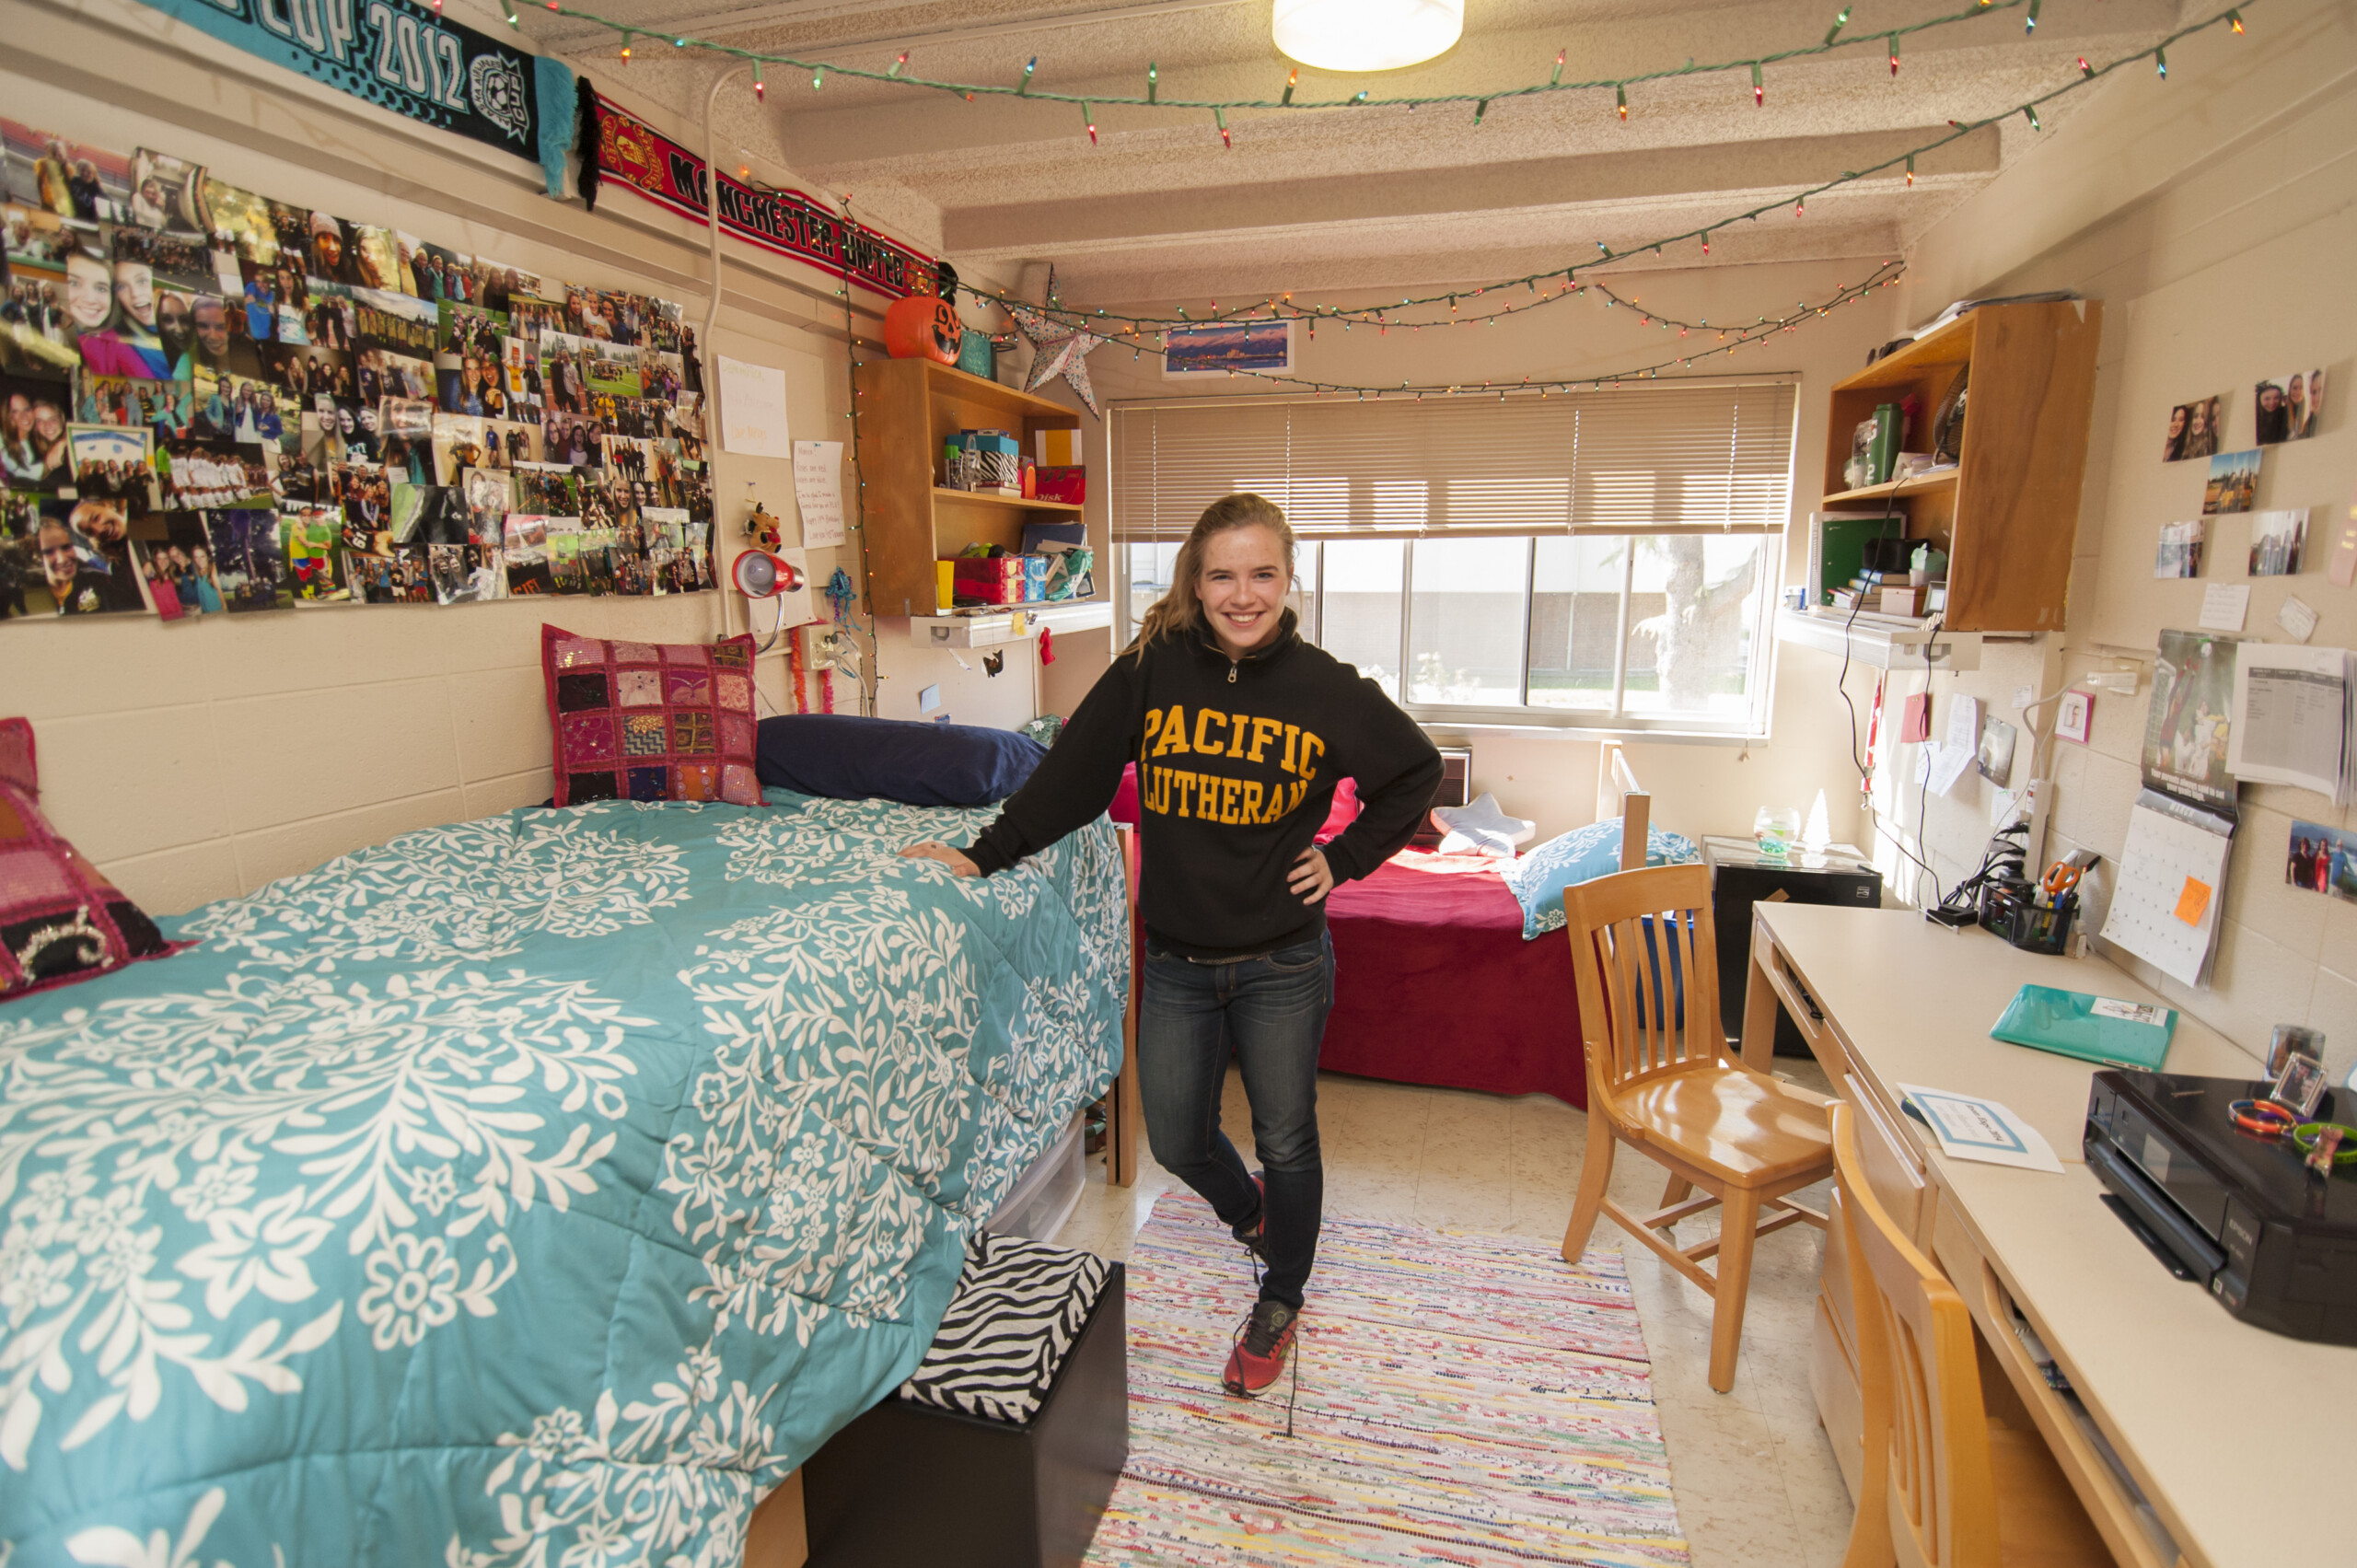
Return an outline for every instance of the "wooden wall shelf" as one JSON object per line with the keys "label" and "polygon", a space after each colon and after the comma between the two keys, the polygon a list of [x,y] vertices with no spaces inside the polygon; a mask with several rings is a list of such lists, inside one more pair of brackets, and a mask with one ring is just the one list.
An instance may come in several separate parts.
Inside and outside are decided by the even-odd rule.
{"label": "wooden wall shelf", "polygon": [[[1907,537],[1936,543],[1950,555],[1945,627],[1956,632],[2046,632],[2062,627],[2080,503],[2103,307],[2092,301],[1981,306],[1838,383],[1832,389],[1825,468],[1826,507],[1884,507],[1903,502]],[[1969,376],[1958,468],[1940,475],[1850,490],[1842,487],[1852,432],[1882,403],[1914,400],[1918,406],[1907,447],[1930,450],[1933,420],[1958,379]]]}
{"label": "wooden wall shelf", "polygon": [[943,445],[963,428],[1004,429],[1016,435],[1028,453],[1039,430],[1079,427],[1079,414],[1055,402],[928,360],[897,359],[861,364],[854,376],[861,401],[858,449],[867,537],[867,608],[872,614],[929,616],[937,612],[935,562],[976,542],[1018,549],[1027,521],[1075,520],[1084,510],[1077,505],[945,489],[938,484]]}

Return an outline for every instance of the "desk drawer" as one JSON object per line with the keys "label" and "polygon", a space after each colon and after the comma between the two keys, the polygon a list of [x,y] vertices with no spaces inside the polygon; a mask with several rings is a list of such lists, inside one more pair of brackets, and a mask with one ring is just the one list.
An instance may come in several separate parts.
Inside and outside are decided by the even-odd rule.
{"label": "desk drawer", "polygon": [[1846,1060],[1824,1013],[1801,978],[1763,926],[1755,925],[1752,950],[1754,960],[1803,1039],[1831,1078],[1838,1079],[1846,1069]]}
{"label": "desk drawer", "polygon": [[1928,1186],[1925,1167],[1904,1134],[1893,1124],[1891,1113],[1871,1086],[1859,1076],[1840,1079],[1840,1093],[1857,1111],[1858,1141],[1864,1171],[1875,1196],[1911,1241],[1922,1247],[1926,1242]]}
{"label": "desk drawer", "polygon": [[2052,1342],[2044,1326],[2020,1308],[1945,1201],[1935,1195],[1932,1204],[1931,1251],[1966,1302],[1980,1330],[1985,1351],[2002,1370],[2121,1568],[2171,1568],[2187,1561],[2159,1545],[2141,1516],[2139,1502],[2096,1446],[2073,1400],[2053,1388],[2014,1326],[2016,1314],[2049,1345]]}
{"label": "desk drawer", "polygon": [[1843,1201],[1838,1184],[1829,1200],[1829,1227],[1813,1322],[1808,1377],[1819,1415],[1846,1485],[1854,1499],[1859,1490],[1863,1446],[1862,1388],[1857,1365],[1854,1305],[1844,1229]]}

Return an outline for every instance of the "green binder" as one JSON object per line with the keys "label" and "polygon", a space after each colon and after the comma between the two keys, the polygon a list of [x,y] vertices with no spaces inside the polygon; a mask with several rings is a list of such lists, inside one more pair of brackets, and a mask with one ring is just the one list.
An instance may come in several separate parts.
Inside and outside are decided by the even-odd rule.
{"label": "green binder", "polygon": [[1990,1032],[1992,1039],[2107,1065],[2157,1071],[2165,1061],[2177,1015],[2174,1009],[2036,985],[2024,985]]}

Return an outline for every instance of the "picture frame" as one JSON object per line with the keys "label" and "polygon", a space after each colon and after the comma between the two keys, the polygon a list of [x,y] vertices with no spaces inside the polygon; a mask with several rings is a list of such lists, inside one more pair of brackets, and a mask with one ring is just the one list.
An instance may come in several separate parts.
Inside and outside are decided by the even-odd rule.
{"label": "picture frame", "polygon": [[1295,367],[1294,321],[1258,319],[1230,321],[1172,329],[1165,334],[1163,375],[1165,378],[1193,378],[1253,374],[1280,376],[1291,374]]}
{"label": "picture frame", "polygon": [[2058,738],[2084,745],[2089,742],[2095,700],[2093,693],[2074,690],[2065,692],[2058,703],[2055,732]]}
{"label": "picture frame", "polygon": [[2313,1119],[2327,1086],[2327,1075],[2321,1062],[2315,1058],[2293,1052],[2286,1055],[2282,1072],[2276,1080],[2270,1098],[2297,1113],[2304,1121]]}

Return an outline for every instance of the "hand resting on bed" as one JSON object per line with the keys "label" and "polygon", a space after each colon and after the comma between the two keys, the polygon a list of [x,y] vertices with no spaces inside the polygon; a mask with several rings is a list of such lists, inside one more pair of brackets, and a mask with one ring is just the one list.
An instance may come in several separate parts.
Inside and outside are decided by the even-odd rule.
{"label": "hand resting on bed", "polygon": [[958,876],[970,877],[981,875],[977,864],[963,852],[939,842],[926,842],[909,846],[899,852],[900,857],[933,860],[947,866]]}

